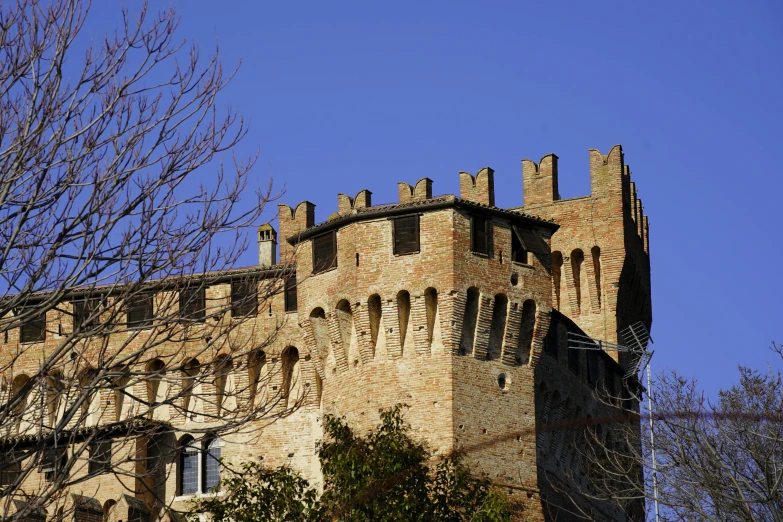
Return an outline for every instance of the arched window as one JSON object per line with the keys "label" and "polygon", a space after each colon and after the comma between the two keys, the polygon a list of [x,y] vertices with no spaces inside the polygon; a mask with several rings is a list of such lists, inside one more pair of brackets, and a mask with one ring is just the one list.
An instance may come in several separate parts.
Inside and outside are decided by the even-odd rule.
{"label": "arched window", "polygon": [[554,294],[554,305],[557,310],[562,310],[561,303],[561,289],[562,273],[563,257],[561,252],[557,251],[553,251],[551,256],[552,268],[552,275]]}
{"label": "arched window", "polygon": [[595,279],[595,283],[597,294],[597,302],[599,309],[601,306],[602,291],[601,282],[601,272],[600,249],[598,246],[593,246],[591,250],[593,265]]}
{"label": "arched window", "polygon": [[478,288],[472,287],[468,289],[467,293],[460,345],[460,354],[465,355],[472,354],[474,345],[480,294]]}
{"label": "arched window", "polygon": [[380,326],[382,315],[381,297],[377,294],[374,294],[368,298],[368,310],[370,326],[371,340],[371,344],[374,356],[380,330]]}
{"label": "arched window", "polygon": [[12,382],[12,401],[16,401],[14,408],[14,416],[13,420],[17,423],[17,427],[20,433],[26,430],[28,424],[22,421],[29,416],[27,411],[28,399],[30,393],[29,386],[26,390],[30,377],[25,374],[15,376]]}
{"label": "arched window", "polygon": [[61,409],[65,382],[62,375],[59,371],[55,371],[46,376],[46,402],[48,426],[53,429],[56,427],[57,423],[60,419],[62,411]]}
{"label": "arched window", "polygon": [[310,314],[310,322],[314,339],[320,356],[322,360],[325,359],[329,350],[329,334],[328,323],[323,308],[317,306]]}
{"label": "arched window", "polygon": [[124,420],[130,415],[132,394],[127,390],[130,386],[131,375],[127,368],[122,367],[117,370],[117,376],[113,379],[115,418],[116,421]]}
{"label": "arched window", "polygon": [[182,405],[184,412],[186,418],[192,418],[195,413],[195,401],[193,396],[196,385],[196,379],[200,371],[200,364],[198,360],[191,358],[182,366]]}
{"label": "arched window", "polygon": [[575,249],[571,254],[571,262],[573,278],[573,283],[576,296],[576,301],[577,311],[581,311],[582,295],[582,277],[581,273],[584,260],[584,254],[581,249]]}
{"label": "arched window", "polygon": [[409,321],[411,308],[410,295],[406,290],[401,290],[397,295],[397,301],[399,325],[400,347],[401,352],[404,352]]}
{"label": "arched window", "polygon": [[192,437],[187,436],[181,440],[180,447],[179,470],[179,485],[178,489],[180,495],[190,495],[198,493],[199,485],[199,449]]}
{"label": "arched window", "polygon": [[220,461],[221,455],[220,440],[217,438],[207,438],[204,443],[202,474],[202,492],[206,493],[216,491],[220,480]]}
{"label": "arched window", "polygon": [[301,376],[299,354],[298,350],[294,347],[288,347],[283,353],[282,357],[283,369],[283,392],[286,407],[292,407],[298,404],[303,395],[303,384],[301,381]]}
{"label": "arched window", "polygon": [[214,364],[214,382],[216,397],[215,396],[217,413],[219,414],[225,409],[227,409],[227,401],[231,395],[233,399],[233,390],[230,389],[229,382],[231,379],[232,362],[228,356],[223,355],[217,358]]}
{"label": "arched window", "polygon": [[335,311],[336,317],[338,321],[339,330],[343,353],[344,353],[346,360],[350,360],[358,355],[351,353],[351,343],[354,325],[352,309],[350,303],[344,299],[337,303]]}
{"label": "arched window", "polygon": [[508,308],[508,298],[503,294],[497,294],[494,299],[493,310],[487,354],[487,360],[496,359],[500,357],[501,353],[506,324]]}
{"label": "arched window", "polygon": [[105,502],[102,509],[103,515],[103,522],[108,522],[111,512],[113,508],[117,503],[114,499],[110,499]]}
{"label": "arched window", "polygon": [[159,359],[155,359],[146,365],[147,377],[147,400],[151,409],[160,403],[162,398],[160,393],[165,390],[161,390],[161,384],[164,376],[165,364]]}
{"label": "arched window", "polygon": [[530,351],[534,332],[536,311],[536,304],[534,300],[526,300],[523,304],[521,322],[520,322],[519,345],[516,357],[516,364],[528,364],[530,357]]}
{"label": "arched window", "polygon": [[185,436],[181,441],[179,447],[178,495],[193,495],[201,493],[210,493],[217,490],[220,478],[221,440],[214,436],[206,436],[200,445],[190,436]]}
{"label": "arched window", "polygon": [[438,313],[438,294],[436,289],[431,287],[426,289],[424,293],[425,297],[425,302],[427,322],[427,341],[429,346],[431,346],[435,335],[436,324],[439,318]]}
{"label": "arched window", "polygon": [[264,408],[268,399],[267,393],[268,375],[268,371],[267,360],[265,352],[261,350],[256,350],[249,355],[248,367],[249,387],[249,401],[252,406],[259,406]]}

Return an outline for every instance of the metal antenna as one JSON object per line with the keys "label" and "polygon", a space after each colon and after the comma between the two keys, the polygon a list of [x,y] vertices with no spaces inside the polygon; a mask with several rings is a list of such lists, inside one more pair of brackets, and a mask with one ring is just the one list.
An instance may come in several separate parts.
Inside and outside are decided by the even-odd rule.
{"label": "metal antenna", "polygon": [[646,370],[648,393],[647,392],[652,466],[652,476],[653,498],[656,522],[660,522],[657,477],[657,464],[653,425],[652,407],[653,403],[653,393],[650,362],[654,351],[648,349],[648,345],[653,343],[646,326],[642,322],[638,322],[620,331],[620,338],[624,344],[617,344],[591,338],[591,337],[573,332],[568,332],[568,349],[606,351],[614,351],[630,355],[623,378],[637,377],[640,370]]}

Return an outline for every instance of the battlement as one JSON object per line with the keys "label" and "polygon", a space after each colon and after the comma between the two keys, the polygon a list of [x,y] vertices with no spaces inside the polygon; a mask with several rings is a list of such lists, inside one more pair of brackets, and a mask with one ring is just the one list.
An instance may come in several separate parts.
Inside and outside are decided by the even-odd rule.
{"label": "battlement", "polygon": [[405,203],[413,201],[418,201],[430,199],[432,198],[432,179],[425,177],[418,180],[413,187],[409,184],[405,182],[398,182],[398,189],[399,203]]}
{"label": "battlement", "polygon": [[466,172],[460,172],[460,197],[466,200],[491,206],[495,206],[494,183],[494,170],[488,167],[484,167],[474,176]]}

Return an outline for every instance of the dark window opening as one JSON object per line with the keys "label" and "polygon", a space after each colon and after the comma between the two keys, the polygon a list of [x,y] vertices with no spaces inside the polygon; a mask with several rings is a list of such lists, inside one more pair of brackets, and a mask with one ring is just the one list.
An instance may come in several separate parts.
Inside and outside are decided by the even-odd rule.
{"label": "dark window opening", "polygon": [[519,236],[515,229],[512,232],[512,261],[517,263],[528,264],[528,253],[520,240]]}
{"label": "dark window opening", "polygon": [[180,313],[183,318],[201,322],[205,321],[206,311],[206,289],[203,287],[196,287],[194,288],[184,288],[180,289],[179,293]]}
{"label": "dark window opening", "polygon": [[634,411],[636,408],[636,387],[631,381],[627,380],[623,380],[622,399],[622,406],[625,410]]}
{"label": "dark window opening", "polygon": [[487,254],[489,253],[489,219],[482,216],[473,216],[471,220],[471,250],[476,253]]}
{"label": "dark window opening", "polygon": [[52,482],[65,470],[67,463],[67,457],[65,448],[50,448],[45,450],[38,472],[44,474],[44,477],[47,482]]}
{"label": "dark window opening", "polygon": [[559,346],[559,322],[553,319],[544,340],[544,352],[556,359],[558,358]]}
{"label": "dark window opening", "polygon": [[258,284],[256,278],[248,278],[240,280],[231,281],[231,310],[232,318],[237,318],[253,316],[257,314],[258,310]]}
{"label": "dark window opening", "polygon": [[597,350],[587,350],[587,373],[588,381],[590,385],[597,386],[600,377],[599,362],[599,355]]}
{"label": "dark window opening", "polygon": [[568,348],[567,352],[568,354],[568,366],[571,371],[578,375],[580,372],[580,350],[572,348]]}
{"label": "dark window opening", "polygon": [[130,327],[143,327],[152,325],[153,313],[153,296],[149,293],[135,295],[129,298],[127,308],[127,325]]}
{"label": "dark window opening", "polygon": [[313,260],[313,273],[319,273],[328,270],[337,266],[337,255],[336,232],[331,232],[315,238],[312,240]]}
{"label": "dark window opening", "polygon": [[20,341],[23,343],[38,342],[44,341],[46,337],[46,323],[45,312],[37,312],[31,307],[29,308],[25,308],[21,313],[25,315],[30,314],[28,318],[24,319],[20,329]]}
{"label": "dark window opening", "polygon": [[21,471],[21,454],[11,451],[7,451],[0,456],[0,486],[8,486],[13,484],[18,478]]}
{"label": "dark window opening", "polygon": [[297,298],[297,281],[296,274],[291,274],[285,281],[285,290],[284,294],[285,306],[285,312],[296,312],[298,307]]}
{"label": "dark window opening", "polygon": [[76,331],[82,328],[88,328],[94,326],[97,318],[96,316],[100,306],[101,298],[91,297],[83,297],[72,301],[73,330]]}
{"label": "dark window opening", "polygon": [[512,228],[513,233],[522,248],[527,251],[536,254],[545,254],[549,252],[549,250],[546,244],[534,230],[521,227],[514,225]]}
{"label": "dark window opening", "polygon": [[394,255],[402,255],[420,252],[419,219],[419,215],[412,215],[393,219],[394,245]]}
{"label": "dark window opening", "polygon": [[619,398],[617,392],[615,381],[615,375],[612,366],[612,362],[605,360],[605,366],[604,364],[605,372],[605,384],[608,401],[612,404],[617,405]]}
{"label": "dark window opening", "polygon": [[111,470],[111,466],[112,444],[111,440],[99,440],[92,442],[88,448],[89,457],[88,474],[98,474],[108,472]]}

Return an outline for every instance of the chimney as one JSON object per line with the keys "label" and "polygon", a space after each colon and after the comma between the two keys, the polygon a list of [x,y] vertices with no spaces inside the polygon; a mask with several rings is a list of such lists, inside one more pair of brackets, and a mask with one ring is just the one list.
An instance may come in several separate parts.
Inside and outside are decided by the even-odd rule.
{"label": "chimney", "polygon": [[276,239],[277,233],[273,227],[268,223],[259,227],[258,234],[259,266],[271,266],[276,264],[276,249],[277,243]]}

